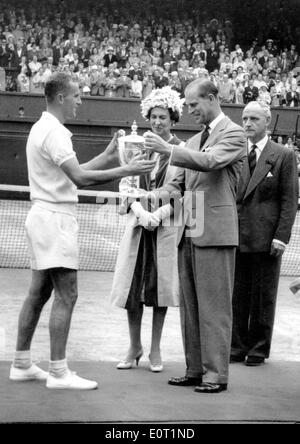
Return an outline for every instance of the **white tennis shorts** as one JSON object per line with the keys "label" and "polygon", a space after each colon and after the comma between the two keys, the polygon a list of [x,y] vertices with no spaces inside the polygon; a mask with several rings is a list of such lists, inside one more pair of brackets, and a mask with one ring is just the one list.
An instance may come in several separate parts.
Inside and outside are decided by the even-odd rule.
{"label": "white tennis shorts", "polygon": [[25,225],[31,263],[31,268],[35,270],[43,270],[53,268],[65,268],[78,270],[79,260],[78,235],[78,225],[77,220],[74,214],[49,210],[38,205],[34,204],[28,214]]}

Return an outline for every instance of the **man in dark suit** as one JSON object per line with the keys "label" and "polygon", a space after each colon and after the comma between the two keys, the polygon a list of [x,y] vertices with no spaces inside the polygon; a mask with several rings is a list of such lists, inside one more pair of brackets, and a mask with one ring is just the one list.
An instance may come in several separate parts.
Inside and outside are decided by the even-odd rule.
{"label": "man in dark suit", "polygon": [[15,46],[14,50],[12,54],[11,61],[11,67],[19,69],[20,68],[20,64],[23,56],[27,57],[27,52],[26,48],[23,44],[21,40],[18,40],[17,44]]}
{"label": "man in dark suit", "polygon": [[138,80],[141,80],[142,82],[143,78],[144,78],[142,69],[140,68],[138,63],[134,63],[128,70],[128,75],[132,81],[135,75],[139,76],[138,77]]}
{"label": "man in dark suit", "polygon": [[288,73],[291,69],[291,62],[287,57],[287,56],[286,52],[282,52],[281,56],[279,57],[278,58],[278,68],[282,69],[281,70],[281,73]]}
{"label": "man in dark suit", "polygon": [[233,298],[233,329],[231,355],[231,362],[244,362],[247,356],[246,365],[251,366],[262,365],[269,356],[274,319],[277,293],[282,255],[289,240],[297,209],[298,199],[298,179],[296,159],[293,151],[268,139],[267,130],[271,120],[270,108],[266,105],[251,101],[245,108],[243,114],[243,124],[248,140],[248,160],[244,163],[237,193],[237,205],[239,217],[239,248],[237,252],[235,282]]}
{"label": "man in dark suit", "polygon": [[104,62],[104,67],[108,67],[113,63],[118,62],[117,56],[113,53],[113,48],[111,47],[109,47],[107,51],[107,55],[106,53],[103,58],[105,63]]}
{"label": "man in dark suit", "polygon": [[287,92],[286,96],[286,100],[287,106],[292,107],[299,107],[300,105],[300,95],[298,91],[297,90],[297,86],[292,85],[292,90]]}
{"label": "man in dark suit", "polygon": [[1,41],[0,50],[0,67],[4,67],[2,68],[8,67],[10,58],[11,58],[12,51],[8,48],[6,40],[4,36],[3,36]]}
{"label": "man in dark suit", "polygon": [[88,67],[88,62],[91,54],[85,42],[81,43],[83,44],[80,44],[77,50],[78,57],[80,61],[81,62],[83,63],[85,68]]}
{"label": "man in dark suit", "polygon": [[60,59],[64,58],[64,57],[66,54],[67,53],[64,47],[64,42],[59,43],[58,41],[53,47],[53,65],[58,66]]}
{"label": "man in dark suit", "polygon": [[263,56],[259,58],[258,63],[259,61],[259,64],[263,67],[261,68],[266,68],[267,64],[269,60],[269,53],[267,49],[266,48],[263,52]]}
{"label": "man in dark suit", "polygon": [[252,101],[256,100],[259,94],[259,91],[257,87],[253,85],[255,84],[254,83],[253,79],[250,79],[249,81],[249,85],[246,87],[245,87],[243,95],[245,105],[246,104],[247,104],[251,101]]}
{"label": "man in dark suit", "polygon": [[125,68],[129,57],[129,53],[128,51],[126,42],[122,42],[121,46],[119,49],[119,50],[116,55],[118,60],[118,66],[121,68]]}
{"label": "man in dark suit", "polygon": [[196,386],[195,391],[202,393],[217,393],[227,389],[231,338],[232,316],[231,306],[234,278],[235,249],[238,244],[238,223],[236,205],[236,191],[238,179],[246,153],[246,139],[243,129],[226,117],[221,110],[218,95],[218,88],[211,82],[198,79],[188,85],[185,91],[186,102],[189,112],[204,129],[189,140],[184,148],[171,145],[152,133],[145,133],[145,148],[170,156],[170,164],[179,167],[175,178],[160,190],[159,197],[163,199],[163,194],[178,192],[184,196],[184,218],[178,232],[179,260],[179,273],[181,292],[181,318],[186,364],[186,375],[182,377],[172,377],[168,383],[175,386]]}

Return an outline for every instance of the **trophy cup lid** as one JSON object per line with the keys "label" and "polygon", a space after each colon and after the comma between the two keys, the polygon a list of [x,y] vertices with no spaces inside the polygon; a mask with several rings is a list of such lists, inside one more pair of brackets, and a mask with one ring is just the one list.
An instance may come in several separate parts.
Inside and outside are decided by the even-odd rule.
{"label": "trophy cup lid", "polygon": [[119,138],[119,141],[122,143],[127,143],[125,142],[134,143],[144,143],[145,141],[144,137],[138,135],[137,132],[138,127],[135,120],[134,120],[132,125],[131,128],[131,134]]}

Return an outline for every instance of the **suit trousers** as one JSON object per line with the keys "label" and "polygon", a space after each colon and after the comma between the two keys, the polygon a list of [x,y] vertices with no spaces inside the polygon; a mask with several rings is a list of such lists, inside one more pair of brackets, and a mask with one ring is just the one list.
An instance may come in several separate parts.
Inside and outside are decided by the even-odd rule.
{"label": "suit trousers", "polygon": [[180,308],[181,325],[186,363],[186,377],[202,377],[203,382],[208,382],[226,384],[228,380],[228,372],[230,352],[232,320],[232,296],[234,280],[235,252],[236,247],[198,247],[193,244],[191,238],[183,237],[179,247]]}
{"label": "suit trousers", "polygon": [[238,251],[236,259],[236,268],[235,283],[233,297],[233,323],[232,346],[231,354],[235,356],[253,356],[265,358],[269,358],[274,321],[281,262],[281,257],[275,257],[266,252],[258,253],[242,253]]}

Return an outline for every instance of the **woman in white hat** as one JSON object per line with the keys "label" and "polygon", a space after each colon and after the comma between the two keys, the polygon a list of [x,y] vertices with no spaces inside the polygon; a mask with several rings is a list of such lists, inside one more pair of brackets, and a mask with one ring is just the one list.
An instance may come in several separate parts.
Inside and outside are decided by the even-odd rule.
{"label": "woman in white hat", "polygon": [[261,84],[261,86],[259,90],[259,95],[257,99],[257,101],[263,102],[264,103],[268,105],[271,105],[271,101],[272,101],[270,92],[268,91],[267,86],[266,84]]}
{"label": "woman in white hat", "polygon": [[[146,212],[140,202],[134,202],[131,206],[126,230],[121,243],[114,276],[112,291],[110,296],[112,304],[127,309],[130,343],[127,355],[117,366],[118,369],[131,369],[135,362],[137,366],[143,354],[143,349],[141,341],[141,328],[144,306],[153,307],[152,337],[149,358],[151,372],[161,372],[163,367],[160,349],[160,343],[167,307],[179,305],[178,294],[177,249],[176,243],[177,228],[172,225],[172,208],[169,204],[159,208],[153,213]],[[178,93],[168,86],[163,88],[154,90],[141,102],[142,114],[145,119],[149,119],[152,131],[170,143],[180,145],[181,141],[171,133],[171,128],[179,119],[182,112],[183,104]],[[140,187],[148,191],[162,186],[173,177],[177,168],[170,166],[168,157],[162,155],[154,154],[157,158],[157,165],[149,175],[140,177]],[[162,223],[165,218],[169,223]],[[120,184],[124,188],[124,181]]]}

